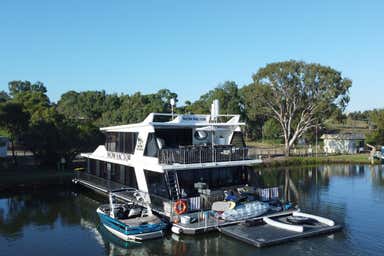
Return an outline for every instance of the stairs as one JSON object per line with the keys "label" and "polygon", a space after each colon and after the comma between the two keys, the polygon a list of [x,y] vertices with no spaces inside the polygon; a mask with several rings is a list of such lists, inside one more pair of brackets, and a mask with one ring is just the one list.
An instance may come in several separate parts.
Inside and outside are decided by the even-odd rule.
{"label": "stairs", "polygon": [[180,190],[177,173],[176,171],[166,171],[166,180],[167,182],[170,195],[170,197],[172,200],[176,200],[180,198]]}

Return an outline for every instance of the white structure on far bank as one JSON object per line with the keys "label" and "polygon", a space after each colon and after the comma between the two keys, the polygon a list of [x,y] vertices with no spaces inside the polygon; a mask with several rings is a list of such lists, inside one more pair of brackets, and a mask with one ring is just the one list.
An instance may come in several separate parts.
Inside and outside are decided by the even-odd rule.
{"label": "white structure on far bank", "polygon": [[9,139],[5,137],[0,137],[0,157],[6,157],[7,155],[7,151]]}
{"label": "white structure on far bank", "polygon": [[364,144],[365,138],[364,134],[356,134],[351,133],[347,134],[325,134],[320,137],[324,140],[324,152],[332,154],[332,153],[355,154],[360,152],[364,150]]}

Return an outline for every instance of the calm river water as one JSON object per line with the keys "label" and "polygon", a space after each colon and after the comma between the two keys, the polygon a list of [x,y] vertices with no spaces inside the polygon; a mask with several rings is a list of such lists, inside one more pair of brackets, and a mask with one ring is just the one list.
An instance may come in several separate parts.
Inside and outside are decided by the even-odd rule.
{"label": "calm river water", "polygon": [[0,255],[158,255],[301,255],[384,255],[384,168],[380,166],[339,165],[305,168],[286,168],[275,170],[254,170],[249,181],[258,186],[282,186],[285,196],[298,203],[304,211],[330,217],[344,225],[344,230],[332,235],[305,239],[272,247],[259,249],[216,233],[190,237],[169,234],[166,238],[138,244],[125,243],[112,236],[100,226],[95,210],[100,203],[106,202],[106,198],[70,184],[39,187],[26,191],[20,190],[16,192],[0,193]]}

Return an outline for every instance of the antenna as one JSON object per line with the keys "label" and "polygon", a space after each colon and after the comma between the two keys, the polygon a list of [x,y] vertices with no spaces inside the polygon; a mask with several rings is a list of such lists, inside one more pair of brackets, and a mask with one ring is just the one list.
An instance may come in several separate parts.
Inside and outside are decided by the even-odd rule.
{"label": "antenna", "polygon": [[171,110],[172,118],[173,120],[174,107],[176,104],[175,100],[176,99],[172,98],[170,100]]}
{"label": "antenna", "polygon": [[215,99],[211,105],[211,118],[213,121],[217,121],[217,119],[219,115],[219,108],[220,108],[219,104],[219,100],[217,99]]}

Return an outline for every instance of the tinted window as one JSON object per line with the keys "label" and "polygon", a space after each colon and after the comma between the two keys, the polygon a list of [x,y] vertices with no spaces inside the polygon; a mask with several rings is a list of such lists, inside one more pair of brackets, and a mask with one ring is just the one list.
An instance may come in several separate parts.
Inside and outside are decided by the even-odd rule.
{"label": "tinted window", "polygon": [[163,139],[165,144],[164,146],[167,147],[172,148],[176,148],[179,146],[183,146],[192,145],[192,129],[187,128],[189,129],[156,129],[155,134],[157,138],[159,138]]}
{"label": "tinted window", "polygon": [[91,159],[88,158],[89,165],[87,166],[89,166],[88,173],[95,175],[96,175],[96,167],[97,169],[96,165],[97,167],[96,163],[97,165],[97,160]]}
{"label": "tinted window", "polygon": [[169,194],[163,173],[159,173],[151,171],[145,170],[144,170],[149,192],[150,194],[154,194],[162,197],[169,198]]}
{"label": "tinted window", "polygon": [[107,179],[108,178],[107,163],[103,161],[99,161],[99,170],[100,168],[99,176],[105,179]]}
{"label": "tinted window", "polygon": [[120,166],[121,165],[115,164],[110,164],[111,166],[111,180],[115,182],[120,182],[121,173]]}
{"label": "tinted window", "polygon": [[129,166],[124,166],[125,179],[124,184],[130,187],[137,188],[138,188],[137,183],[137,179],[136,177],[134,168]]}
{"label": "tinted window", "polygon": [[106,135],[106,141],[105,145],[108,151],[126,153],[133,154],[135,150],[138,134],[137,132],[108,132]]}
{"label": "tinted window", "polygon": [[149,133],[146,145],[144,154],[145,156],[156,157],[158,156],[158,151],[159,149],[157,143],[156,138],[154,133]]}

